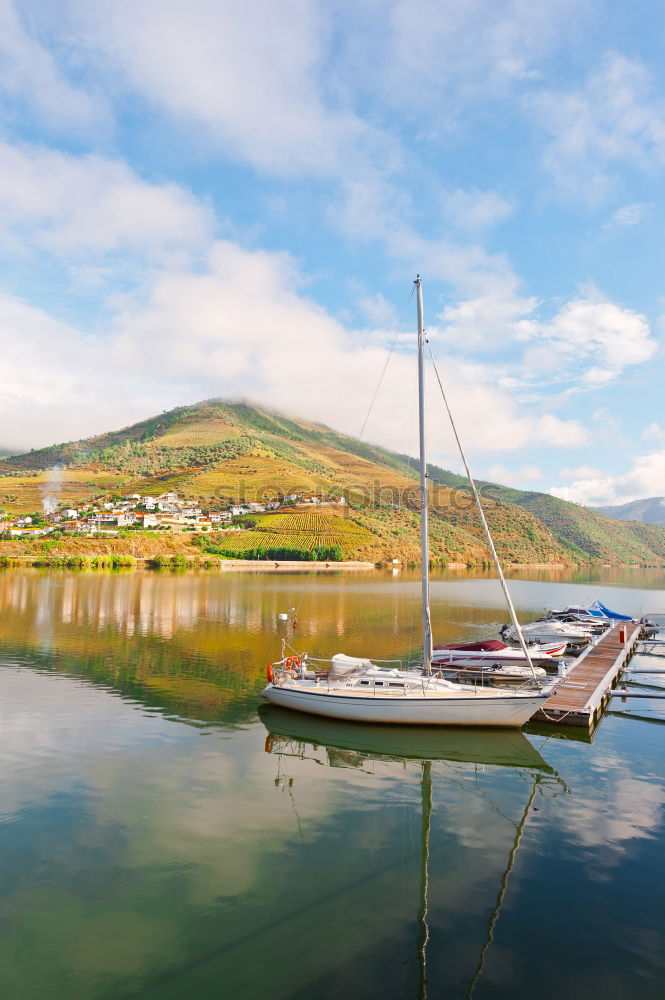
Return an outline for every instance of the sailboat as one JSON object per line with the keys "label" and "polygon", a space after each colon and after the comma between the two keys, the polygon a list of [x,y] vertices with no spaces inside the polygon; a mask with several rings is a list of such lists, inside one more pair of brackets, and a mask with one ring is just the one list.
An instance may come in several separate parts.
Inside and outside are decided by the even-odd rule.
{"label": "sailboat", "polygon": [[422,656],[420,672],[376,665],[370,657],[350,657],[340,653],[325,661],[313,659],[306,653],[287,656],[283,637],[281,659],[267,667],[267,684],[261,696],[269,702],[298,711],[351,721],[388,724],[473,726],[518,728],[525,724],[553,692],[553,683],[543,683],[537,675],[519,625],[477,491],[451,417],[451,422],[508,606],[532,679],[518,689],[462,684],[435,675],[432,670],[433,646],[430,610],[427,467],[425,433],[425,334],[421,277],[415,279],[418,332],[418,374],[422,584]]}

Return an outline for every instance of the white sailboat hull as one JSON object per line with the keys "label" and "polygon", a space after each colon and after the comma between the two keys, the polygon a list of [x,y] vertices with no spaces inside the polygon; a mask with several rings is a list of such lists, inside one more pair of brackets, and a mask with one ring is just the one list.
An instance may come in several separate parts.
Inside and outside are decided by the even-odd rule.
{"label": "white sailboat hull", "polygon": [[297,686],[268,684],[262,693],[262,697],[274,704],[297,711],[350,721],[394,724],[468,726],[519,728],[529,720],[547,698],[549,694],[519,695],[492,694],[488,691],[467,696],[439,694],[389,696],[339,690],[328,692],[325,687],[306,689]]}

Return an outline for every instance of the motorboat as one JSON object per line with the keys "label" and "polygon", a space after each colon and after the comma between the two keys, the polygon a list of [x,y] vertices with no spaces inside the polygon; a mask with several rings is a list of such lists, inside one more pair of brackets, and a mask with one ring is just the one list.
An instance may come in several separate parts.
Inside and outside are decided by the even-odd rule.
{"label": "motorboat", "polygon": [[357,722],[389,724],[463,726],[520,728],[553,693],[553,682],[547,683],[533,665],[516,616],[476,487],[463,452],[433,357],[432,362],[467,472],[468,478],[495,563],[516,633],[529,668],[530,678],[517,689],[456,683],[433,672],[433,650],[429,590],[428,496],[425,438],[425,338],[421,278],[415,280],[418,326],[418,388],[419,410],[422,648],[420,670],[411,671],[392,666],[383,666],[371,657],[351,657],[339,652],[326,661],[293,650],[287,656],[286,639],[282,635],[282,657],[267,667],[267,684],[261,696],[272,704],[306,713]]}
{"label": "motorboat", "polygon": [[615,622],[634,622],[638,620],[628,615],[613,611],[606,607],[602,602],[597,600],[584,604],[571,604],[560,610],[548,609],[548,616],[555,619],[570,622],[577,622],[600,628],[606,628]]}
{"label": "motorboat", "polygon": [[[522,633],[527,641],[542,642],[565,641],[567,651],[575,652],[589,645],[592,641],[592,637],[588,629],[577,623],[567,623],[546,619],[541,619],[521,626]],[[513,625],[504,625],[501,630],[501,637],[508,642],[517,642],[517,634]]]}
{"label": "motorboat", "polygon": [[[531,668],[523,652],[519,649],[499,640],[487,640],[473,643],[438,645],[434,647],[432,660],[433,666],[454,669],[465,669],[472,671],[489,669],[498,670],[510,670],[516,678],[523,677],[527,678],[531,673]],[[559,664],[553,655],[543,651],[541,646],[529,648],[531,663],[541,677],[546,673],[557,673]],[[566,646],[566,642],[559,642],[555,647],[558,651],[563,652]]]}

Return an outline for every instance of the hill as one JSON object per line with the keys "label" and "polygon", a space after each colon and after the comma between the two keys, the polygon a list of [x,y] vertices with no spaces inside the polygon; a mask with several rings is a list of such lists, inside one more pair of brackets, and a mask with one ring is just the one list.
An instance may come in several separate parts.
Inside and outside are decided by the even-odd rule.
{"label": "hill", "polygon": [[665,527],[665,497],[654,497],[625,503],[621,505],[590,508],[607,517],[623,521],[633,522],[638,521],[649,524]]}
{"label": "hill", "polygon": [[[307,521],[257,519],[252,531],[210,539],[222,551],[254,550],[290,548],[296,539],[302,548],[340,547],[346,558],[418,560],[417,470],[413,459],[348,437],[322,425],[292,418],[243,402],[209,400],[191,406],[178,408],[121,430],[0,460],[0,504],[12,513],[39,509],[43,495],[52,494],[72,506],[94,497],[160,493],[176,489],[184,498],[197,500],[210,510],[221,509],[234,500],[257,500],[297,493],[314,493],[325,498],[346,497],[345,518],[318,523],[311,518],[324,516],[324,511],[298,509]],[[613,564],[665,564],[665,531],[656,527],[622,523],[544,494],[522,492],[488,483],[480,483],[483,500],[499,553],[506,563],[570,564],[594,559]],[[431,545],[433,559],[470,564],[488,562],[490,557],[465,479],[431,465],[432,490]]]}
{"label": "hill", "polygon": [[[558,498],[546,493],[522,491],[481,480],[478,485],[483,494],[520,507],[530,513],[549,529],[554,537],[568,552],[571,557],[578,561],[591,560],[613,565],[642,565],[649,566],[665,564],[665,530],[660,526],[613,520],[594,510]],[[454,479],[460,489],[469,489],[462,477],[432,467],[431,475],[451,486]]]}

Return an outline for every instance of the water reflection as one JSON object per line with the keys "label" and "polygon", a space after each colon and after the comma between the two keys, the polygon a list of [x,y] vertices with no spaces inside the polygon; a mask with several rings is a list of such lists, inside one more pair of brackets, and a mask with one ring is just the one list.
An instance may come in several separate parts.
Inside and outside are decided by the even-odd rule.
{"label": "water reflection", "polygon": [[[274,706],[263,706],[259,714],[267,732],[265,750],[279,758],[310,759],[330,767],[345,767],[373,774],[366,766],[371,761],[405,766],[416,763],[420,766],[421,805],[419,884],[416,940],[414,946],[418,967],[417,998],[426,1000],[429,990],[428,952],[431,936],[429,923],[430,861],[433,803],[433,785],[432,766],[434,762],[450,762],[518,769],[530,779],[531,787],[523,811],[516,825],[515,836],[508,852],[492,910],[488,918],[487,929],[465,996],[471,999],[480,981],[508,889],[509,880],[515,866],[518,852],[537,793],[553,795],[569,791],[565,784],[521,732],[478,730],[467,731],[429,727],[370,726],[308,716]],[[278,770],[276,784],[291,783],[293,778],[286,779]]]}
{"label": "water reflection", "polygon": [[[90,1000],[232,996],[284,1000],[415,997],[420,994],[481,997],[583,996],[592,991],[659,999],[665,974],[665,895],[660,854],[665,828],[663,728],[613,716],[605,720],[591,744],[535,736],[362,728],[268,709],[255,716],[265,665],[277,646],[276,613],[299,606],[299,641],[327,652],[409,649],[411,620],[419,624],[417,580],[235,576],[90,575],[28,572],[0,574],[0,925],[0,980],[7,997]],[[488,627],[501,613],[493,579],[435,580],[434,619],[440,634],[461,635]],[[521,613],[585,596],[575,584],[514,582]],[[635,608],[660,597],[653,589],[621,593]],[[543,941],[558,960],[543,964]]]}

